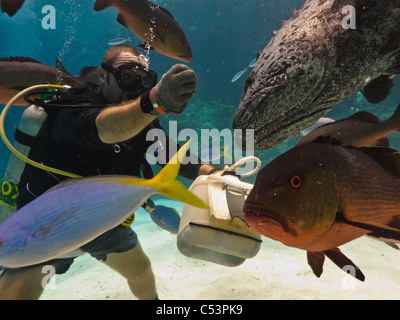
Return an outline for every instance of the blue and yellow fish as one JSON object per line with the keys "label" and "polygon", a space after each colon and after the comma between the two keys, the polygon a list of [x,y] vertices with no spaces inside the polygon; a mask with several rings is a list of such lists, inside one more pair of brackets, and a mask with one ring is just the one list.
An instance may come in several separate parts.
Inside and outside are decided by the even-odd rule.
{"label": "blue and yellow fish", "polygon": [[37,264],[56,258],[73,251],[114,227],[122,223],[152,195],[158,193],[200,208],[209,208],[204,202],[184,187],[182,183],[176,180],[181,163],[189,144],[189,140],[157,175],[149,180],[128,176],[99,176],[68,180],[60,183],[16,212],[0,226],[0,265],[9,268],[15,268]]}

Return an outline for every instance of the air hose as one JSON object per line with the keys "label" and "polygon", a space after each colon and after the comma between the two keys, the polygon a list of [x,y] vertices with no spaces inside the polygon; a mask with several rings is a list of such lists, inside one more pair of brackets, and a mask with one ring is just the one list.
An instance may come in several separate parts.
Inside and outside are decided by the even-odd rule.
{"label": "air hose", "polygon": [[61,85],[43,84],[41,85],[36,85],[25,89],[17,94],[7,103],[0,116],[0,135],[3,141],[7,147],[12,153],[23,161],[37,168],[57,174],[62,175],[73,178],[81,178],[81,176],[68,172],[47,166],[34,161],[30,159],[22,154],[11,144],[6,135],[4,126],[5,122],[5,118],[7,113],[12,106],[18,99],[31,92],[40,89],[47,89],[58,90],[63,91],[68,90],[72,87],[65,85]]}

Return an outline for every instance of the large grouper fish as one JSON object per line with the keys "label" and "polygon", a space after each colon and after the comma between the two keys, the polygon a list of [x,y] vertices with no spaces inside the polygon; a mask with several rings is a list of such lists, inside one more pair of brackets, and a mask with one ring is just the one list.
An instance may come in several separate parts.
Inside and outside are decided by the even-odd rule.
{"label": "large grouper fish", "polygon": [[107,231],[123,222],[153,194],[158,193],[201,208],[209,208],[202,200],[186,189],[182,183],[175,179],[178,173],[181,162],[187,151],[189,142],[187,142],[159,173],[153,178],[149,180],[128,176],[97,176],[63,181],[17,211],[0,225],[0,265],[9,268],[15,268],[37,264],[68,254]]}
{"label": "large grouper fish", "polygon": [[243,208],[244,218],[248,225],[258,233],[291,247],[306,250],[309,265],[318,277],[322,274],[325,255],[341,268],[351,266],[354,272],[350,274],[363,281],[364,276],[358,267],[340,251],[338,247],[365,235],[395,246],[395,242],[400,242],[400,155],[393,149],[381,147],[345,147],[330,137],[322,137],[314,141],[295,147],[273,160],[258,173],[254,187],[246,200]]}
{"label": "large grouper fish", "polygon": [[[400,72],[400,0],[308,0],[303,7],[286,22],[260,54],[253,70],[246,82],[241,100],[233,121],[233,129],[254,129],[255,150],[265,150],[275,146],[310,126],[337,104],[343,101],[359,91],[371,102],[376,103],[383,101],[390,93],[393,83],[392,76]],[[346,24],[350,18],[356,21],[356,29],[347,28]],[[351,17],[351,12],[342,9],[350,5],[355,9],[356,15]]]}

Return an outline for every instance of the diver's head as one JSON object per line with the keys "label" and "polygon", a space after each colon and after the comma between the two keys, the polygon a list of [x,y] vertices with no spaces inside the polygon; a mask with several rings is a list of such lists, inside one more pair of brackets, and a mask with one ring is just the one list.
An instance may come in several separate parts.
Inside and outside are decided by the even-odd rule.
{"label": "diver's head", "polygon": [[102,65],[99,71],[99,76],[101,80],[101,85],[102,91],[106,98],[112,103],[122,102],[123,101],[137,99],[141,94],[155,86],[157,80],[157,76],[155,72],[148,69],[148,65],[147,60],[139,51],[132,47],[124,45],[120,45],[109,49],[104,56]]}

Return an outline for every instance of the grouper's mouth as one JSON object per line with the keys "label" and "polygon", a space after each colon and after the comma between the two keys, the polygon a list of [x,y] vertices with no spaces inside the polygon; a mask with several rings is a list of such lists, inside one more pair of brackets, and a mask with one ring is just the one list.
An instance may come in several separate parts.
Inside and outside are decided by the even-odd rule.
{"label": "grouper's mouth", "polygon": [[[329,110],[331,109],[331,105],[325,103],[316,109],[309,106],[305,107],[299,104],[292,108],[279,114],[268,114],[268,100],[271,99],[272,93],[260,99],[255,99],[247,105],[241,104],[235,116],[233,123],[233,129],[254,129],[254,150],[266,150],[275,147],[289,138],[297,134],[302,130],[314,123]],[[303,113],[309,110],[313,112]],[[274,93],[278,92],[274,90]]]}
{"label": "grouper's mouth", "polygon": [[259,205],[250,203],[245,203],[243,210],[244,214],[244,218],[247,224],[251,227],[256,230],[265,226],[271,226],[281,228],[284,232],[288,232],[290,228],[288,220],[284,218],[278,213],[272,210],[267,209]]}

